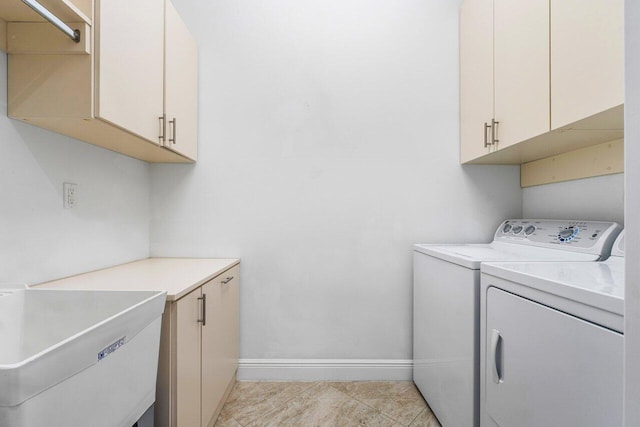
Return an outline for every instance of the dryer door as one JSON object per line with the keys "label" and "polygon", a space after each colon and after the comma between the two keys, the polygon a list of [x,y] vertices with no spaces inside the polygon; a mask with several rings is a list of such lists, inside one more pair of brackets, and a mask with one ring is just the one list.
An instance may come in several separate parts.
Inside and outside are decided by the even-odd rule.
{"label": "dryer door", "polygon": [[623,338],[620,334],[496,288],[489,288],[487,295],[486,352],[485,374],[486,412],[499,426],[622,426],[622,362]]}

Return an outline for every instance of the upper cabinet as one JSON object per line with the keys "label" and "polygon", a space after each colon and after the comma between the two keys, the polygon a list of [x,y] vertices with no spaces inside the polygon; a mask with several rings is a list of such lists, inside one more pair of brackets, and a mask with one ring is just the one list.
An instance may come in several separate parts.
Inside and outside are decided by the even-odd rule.
{"label": "upper cabinet", "polygon": [[467,0],[461,5],[460,14],[460,118],[461,159],[463,163],[486,154],[491,151],[493,139],[491,133],[494,114],[493,41],[493,0]]}
{"label": "upper cabinet", "polygon": [[159,126],[160,118],[163,114],[164,60],[164,0],[95,0],[96,12],[95,31],[95,72],[96,88],[95,117],[113,124],[155,144],[159,144]]}
{"label": "upper cabinet", "polygon": [[494,117],[498,124],[494,125],[495,149],[502,149],[550,130],[549,79],[549,0],[528,0],[524,1],[502,0],[494,0]]}
{"label": "upper cabinet", "polygon": [[165,76],[164,106],[166,125],[166,132],[163,136],[167,148],[195,160],[197,153],[197,136],[198,74],[197,45],[172,4],[168,1],[166,5],[165,36]]}
{"label": "upper cabinet", "polygon": [[[74,42],[48,23],[28,23],[8,22],[7,29],[9,116],[124,154],[149,162],[194,162],[197,156],[197,46],[171,3],[164,0],[94,0],[91,4],[93,20],[83,26],[81,44],[87,48],[80,52]],[[73,28],[79,27],[75,22],[66,22]]]}
{"label": "upper cabinet", "polygon": [[461,7],[460,24],[461,144],[461,162],[466,162],[540,134],[549,130],[549,0],[531,0],[514,2],[509,0],[466,0]]}
{"label": "upper cabinet", "polygon": [[606,111],[624,104],[624,2],[620,0],[553,0],[551,4],[551,104],[552,108],[551,123],[552,129],[558,129],[600,112]]}
{"label": "upper cabinet", "polygon": [[519,164],[623,137],[623,0],[598,0],[590,3],[577,0],[465,0],[460,11],[460,59],[461,163],[506,163]]}

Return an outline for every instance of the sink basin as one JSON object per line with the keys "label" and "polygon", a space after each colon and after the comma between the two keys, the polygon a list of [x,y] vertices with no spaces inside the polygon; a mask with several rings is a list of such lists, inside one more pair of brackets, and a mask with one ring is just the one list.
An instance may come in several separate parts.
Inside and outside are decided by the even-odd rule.
{"label": "sink basin", "polygon": [[84,291],[31,289],[24,286],[0,287],[0,385],[0,426],[24,427],[57,425],[74,426],[86,425],[111,427],[116,426],[130,427],[154,401],[160,333],[161,316],[165,306],[165,292],[133,291]]}

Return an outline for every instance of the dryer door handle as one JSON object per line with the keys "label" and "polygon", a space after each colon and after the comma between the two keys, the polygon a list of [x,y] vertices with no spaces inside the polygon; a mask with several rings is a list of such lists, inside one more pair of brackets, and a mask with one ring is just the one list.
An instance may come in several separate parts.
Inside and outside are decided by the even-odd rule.
{"label": "dryer door handle", "polygon": [[503,383],[502,374],[502,338],[499,331],[495,329],[491,329],[491,355],[490,360],[492,360],[493,381],[497,384]]}

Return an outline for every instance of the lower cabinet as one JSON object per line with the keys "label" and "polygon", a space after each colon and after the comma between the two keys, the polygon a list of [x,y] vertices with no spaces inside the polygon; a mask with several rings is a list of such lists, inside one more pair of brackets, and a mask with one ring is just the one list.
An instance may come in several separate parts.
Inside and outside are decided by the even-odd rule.
{"label": "lower cabinet", "polygon": [[155,414],[155,426],[204,427],[213,426],[227,396],[235,382],[238,358],[239,307],[239,266],[236,265],[176,301],[168,301],[163,318]]}

